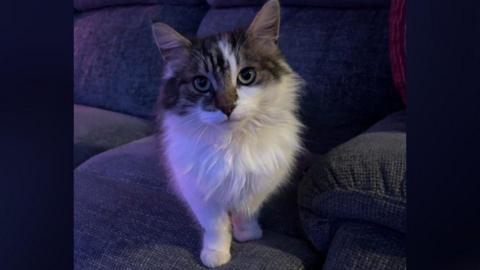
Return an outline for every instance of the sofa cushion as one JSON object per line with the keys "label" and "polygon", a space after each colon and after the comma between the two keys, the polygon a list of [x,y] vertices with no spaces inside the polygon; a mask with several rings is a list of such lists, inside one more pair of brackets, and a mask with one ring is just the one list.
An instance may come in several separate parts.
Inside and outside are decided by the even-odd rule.
{"label": "sofa cushion", "polygon": [[329,270],[406,270],[406,239],[405,235],[377,226],[369,224],[362,224],[350,222],[344,222],[338,229],[329,248],[326,260],[322,270]]}
{"label": "sofa cushion", "polygon": [[[373,7],[388,7],[390,0],[283,0],[279,2],[281,2],[282,6],[309,6],[332,7],[340,7],[344,8],[347,7],[351,8],[366,7],[372,8]],[[261,5],[267,1],[265,0],[207,0],[210,5],[214,7],[223,7],[244,6],[248,6]]]}
{"label": "sofa cushion", "polygon": [[77,166],[87,159],[96,154],[115,147],[138,139],[150,135],[153,131],[153,126],[151,122],[131,116],[123,114],[86,106],[78,105],[74,105],[74,166]]}
{"label": "sofa cushion", "polygon": [[404,103],[407,104],[406,95],[406,21],[406,4],[405,0],[392,0],[389,17],[389,47],[393,79],[397,90],[401,96]]}
{"label": "sofa cushion", "polygon": [[162,59],[153,40],[151,29],[152,21],[162,21],[174,27],[179,31],[188,35],[194,35],[207,6],[172,6],[164,5],[144,6],[140,5],[124,7],[108,8],[82,13],[75,17],[74,26],[74,95],[75,103],[107,109],[142,117],[151,117],[154,111],[160,80],[162,68]]}
{"label": "sofa cushion", "polygon": [[405,179],[406,163],[405,111],[401,111],[387,117],[364,133],[337,147],[322,157],[309,169],[300,185],[299,198],[300,214],[305,231],[309,238],[318,250],[326,251],[339,225],[348,220],[364,223],[369,223],[395,230],[401,233],[406,233],[406,183]]}
{"label": "sofa cushion", "polygon": [[[174,193],[158,161],[154,137],[150,136],[102,153],[88,160],[75,170],[74,231],[75,248],[74,253],[75,269],[180,269],[205,269],[201,264],[199,257],[201,246],[201,231],[185,204]],[[306,241],[275,232],[267,229],[261,240],[241,244],[234,242],[232,248],[232,261],[220,269],[301,269],[319,267],[319,257]],[[290,222],[284,219],[284,223]]]}
{"label": "sofa cushion", "polygon": [[75,9],[79,11],[85,11],[90,10],[112,6],[133,5],[135,4],[140,5],[153,4],[176,5],[197,5],[205,3],[205,0],[74,0],[73,3]]}
{"label": "sofa cushion", "polygon": [[[284,6],[281,13],[282,18],[279,44],[289,64],[305,79],[307,84],[301,101],[302,119],[307,127],[305,138],[308,149],[313,152],[323,153],[358,134],[387,115],[402,108],[402,101],[393,88],[388,51],[388,9],[332,9],[313,7],[308,8]],[[218,32],[228,31],[241,26],[247,27],[257,11],[259,7],[240,7],[223,9],[211,9],[202,21],[198,32],[199,36],[206,36]]]}

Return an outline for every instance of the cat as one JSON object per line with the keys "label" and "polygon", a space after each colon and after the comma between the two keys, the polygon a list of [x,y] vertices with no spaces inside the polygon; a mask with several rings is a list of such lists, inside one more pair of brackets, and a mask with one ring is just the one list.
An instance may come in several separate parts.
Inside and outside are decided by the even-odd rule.
{"label": "cat", "polygon": [[203,230],[203,244],[199,258],[206,267],[214,267],[227,263],[230,259],[230,245],[233,237],[240,242],[262,238],[262,230],[257,220],[258,212],[263,202],[287,180],[302,149],[301,134],[303,127],[297,116],[299,107],[298,100],[303,80],[287,64],[278,47],[280,8],[279,0],[270,0],[263,6],[247,29],[214,35],[204,38],[187,39],[167,25],[159,22],[153,24],[152,29],[155,42],[165,62],[162,85],[158,102],[160,109],[157,118],[160,133],[158,139],[162,148],[161,153],[181,198],[186,201]]}

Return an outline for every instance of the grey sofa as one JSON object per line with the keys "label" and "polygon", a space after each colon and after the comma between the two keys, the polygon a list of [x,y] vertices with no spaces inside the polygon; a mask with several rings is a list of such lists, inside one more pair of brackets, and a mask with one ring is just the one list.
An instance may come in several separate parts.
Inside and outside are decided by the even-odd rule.
{"label": "grey sofa", "polygon": [[[302,120],[307,126],[305,145],[315,156],[304,164],[292,178],[289,185],[270,199],[261,210],[260,220],[265,232],[262,240],[232,244],[232,261],[218,269],[394,269],[406,269],[406,254],[405,111],[399,95],[394,91],[388,55],[388,0],[283,0],[280,45],[289,63],[307,82],[302,99]],[[247,25],[264,0],[241,0],[75,0],[74,31],[74,92],[75,102],[74,159],[76,167],[74,174],[74,269],[205,269],[199,260],[201,231],[186,207],[169,187],[167,178],[159,165],[155,149],[153,115],[163,63],[152,39],[150,28],[152,21],[163,21],[186,35],[202,36]]]}

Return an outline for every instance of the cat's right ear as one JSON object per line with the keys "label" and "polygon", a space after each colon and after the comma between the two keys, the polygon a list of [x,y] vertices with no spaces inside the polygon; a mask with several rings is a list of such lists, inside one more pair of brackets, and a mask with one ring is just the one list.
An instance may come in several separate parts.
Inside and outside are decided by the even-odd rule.
{"label": "cat's right ear", "polygon": [[280,19],[280,4],[278,0],[268,0],[258,12],[253,21],[248,28],[247,33],[256,38],[277,43],[279,35]]}
{"label": "cat's right ear", "polygon": [[184,37],[172,28],[166,24],[159,22],[157,22],[152,25],[152,30],[154,39],[159,50],[164,60],[169,61],[187,54],[189,49],[192,44],[188,39]]}

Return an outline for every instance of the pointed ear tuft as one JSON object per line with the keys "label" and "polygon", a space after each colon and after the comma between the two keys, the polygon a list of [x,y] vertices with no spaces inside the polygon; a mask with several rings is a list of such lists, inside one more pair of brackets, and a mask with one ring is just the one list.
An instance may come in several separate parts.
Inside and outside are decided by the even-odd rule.
{"label": "pointed ear tuft", "polygon": [[279,35],[280,15],[280,5],[278,0],[270,0],[265,3],[261,9],[257,14],[246,32],[256,38],[259,38],[271,40],[276,43],[278,39]]}
{"label": "pointed ear tuft", "polygon": [[191,46],[191,42],[176,31],[168,25],[163,23],[157,22],[152,25],[152,30],[154,39],[159,50],[162,56],[166,61],[170,61],[175,58],[187,52]]}

